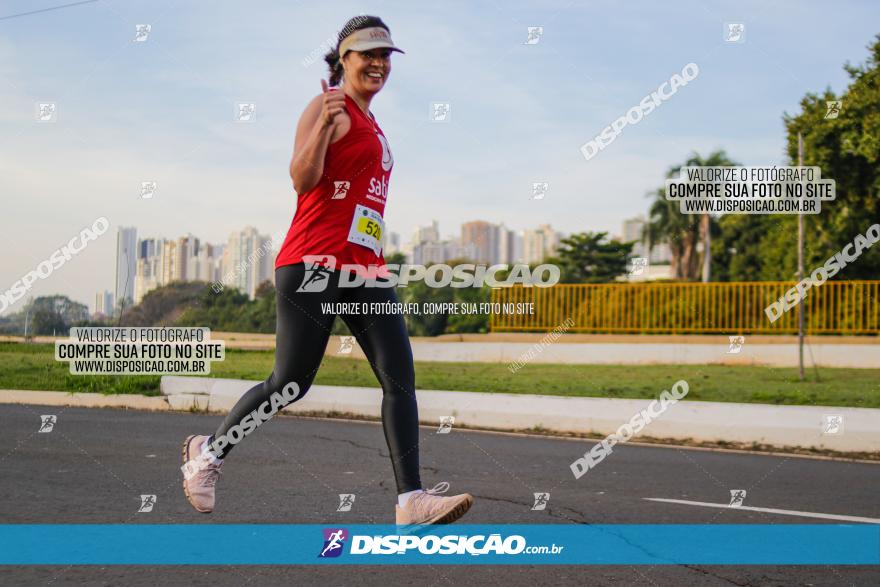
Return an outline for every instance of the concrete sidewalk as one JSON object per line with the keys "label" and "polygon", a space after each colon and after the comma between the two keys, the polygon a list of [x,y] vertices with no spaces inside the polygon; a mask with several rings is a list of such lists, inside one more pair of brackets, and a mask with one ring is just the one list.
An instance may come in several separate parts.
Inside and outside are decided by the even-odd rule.
{"label": "concrete sidewalk", "polygon": [[[641,436],[691,442],[751,444],[844,452],[880,452],[880,409],[809,406],[784,406],[714,402],[679,401],[643,429]],[[428,390],[418,390],[420,420],[440,423],[441,417],[454,416],[456,425],[511,431],[531,429],[563,433],[609,435],[649,405],[652,400],[641,400]],[[160,388],[174,409],[185,409],[195,406],[202,409],[228,411],[243,394],[257,382],[243,380],[164,376]],[[303,399],[285,408],[289,413],[329,412],[379,418],[382,392],[379,388],[347,387],[314,385]],[[843,424],[836,433],[823,433],[827,416],[841,416]]]}
{"label": "concrete sidewalk", "polygon": [[[875,453],[880,455],[880,409],[809,406],[784,406],[713,402],[679,401],[646,426],[633,440],[659,440],[688,444],[783,450],[811,450],[837,455]],[[429,390],[418,390],[420,421],[440,425],[440,418],[454,416],[454,425],[503,431],[529,431],[557,434],[607,436],[648,406],[652,400],[637,400]],[[255,381],[193,377],[163,376],[161,383],[162,397],[123,394],[113,395],[44,391],[0,390],[0,403],[90,407],[119,407],[142,410],[227,412]],[[313,385],[305,398],[283,409],[288,413],[295,414],[380,418],[382,391],[377,388],[348,387]],[[842,424],[836,432],[824,433],[827,416],[840,416]]]}

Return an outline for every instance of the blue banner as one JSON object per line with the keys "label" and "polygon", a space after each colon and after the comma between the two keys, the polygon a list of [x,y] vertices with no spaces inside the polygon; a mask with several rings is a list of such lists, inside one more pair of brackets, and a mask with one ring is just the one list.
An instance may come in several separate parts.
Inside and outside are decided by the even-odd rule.
{"label": "blue banner", "polygon": [[345,525],[149,524],[127,525],[95,524],[0,525],[0,565],[175,565],[450,564],[551,564],[656,565],[679,564],[725,565],[880,565],[880,525],[800,524],[752,525],[457,525],[408,528],[391,525]]}

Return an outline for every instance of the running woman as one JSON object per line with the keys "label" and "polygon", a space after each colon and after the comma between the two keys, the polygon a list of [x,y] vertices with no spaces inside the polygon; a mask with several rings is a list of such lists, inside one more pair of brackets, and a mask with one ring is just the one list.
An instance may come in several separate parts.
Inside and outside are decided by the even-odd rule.
{"label": "running woman", "polygon": [[[215,487],[223,463],[233,446],[285,405],[301,399],[308,390],[321,363],[336,315],[323,313],[322,304],[398,303],[394,288],[369,286],[369,280],[357,287],[340,287],[341,264],[356,264],[382,274],[385,263],[382,253],[383,216],[393,158],[387,140],[369,108],[372,99],[384,86],[391,71],[391,51],[402,52],[392,42],[389,29],[379,17],[361,16],[351,19],[339,33],[337,46],[324,57],[330,68],[330,84],[321,79],[322,92],[309,103],[298,122],[290,173],[298,199],[297,209],[286,238],[275,261],[277,312],[275,365],[271,375],[242,396],[212,436],[190,435],[183,443],[184,488],[187,499],[198,512],[209,513],[215,508]],[[383,389],[382,422],[397,487],[396,523],[405,525],[453,522],[467,512],[475,499],[469,494],[442,496],[450,484],[444,482],[423,491],[419,471],[419,426],[412,352],[403,316],[392,313],[371,315],[346,314],[340,315],[358,341]]]}

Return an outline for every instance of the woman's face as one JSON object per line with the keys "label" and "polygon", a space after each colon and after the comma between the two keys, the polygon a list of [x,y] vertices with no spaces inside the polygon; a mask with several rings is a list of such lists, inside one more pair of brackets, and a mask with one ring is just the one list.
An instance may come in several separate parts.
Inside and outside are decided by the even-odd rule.
{"label": "woman's face", "polygon": [[345,83],[351,86],[353,90],[363,94],[374,94],[381,90],[387,80],[391,70],[390,49],[378,48],[365,51],[348,51],[343,59]]}

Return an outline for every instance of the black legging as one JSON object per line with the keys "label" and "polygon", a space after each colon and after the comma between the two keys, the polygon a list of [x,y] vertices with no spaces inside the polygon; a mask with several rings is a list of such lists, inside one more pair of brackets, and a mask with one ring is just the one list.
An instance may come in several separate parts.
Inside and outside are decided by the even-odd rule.
{"label": "black legging", "polygon": [[[213,439],[220,438],[289,383],[294,381],[300,388],[292,402],[302,398],[311,385],[325,352],[335,315],[323,312],[322,303],[397,303],[394,288],[359,287],[338,287],[339,272],[330,272],[326,289],[320,292],[296,292],[307,273],[303,263],[278,267],[275,272],[277,308],[275,366],[269,378],[253,387],[242,396],[214,434]],[[412,352],[405,323],[401,314],[381,313],[340,315],[362,348],[383,390],[382,413],[383,426],[399,494],[421,488],[419,469],[419,428]],[[225,457],[234,444],[229,444],[218,450],[216,441],[212,452],[219,457]]]}

